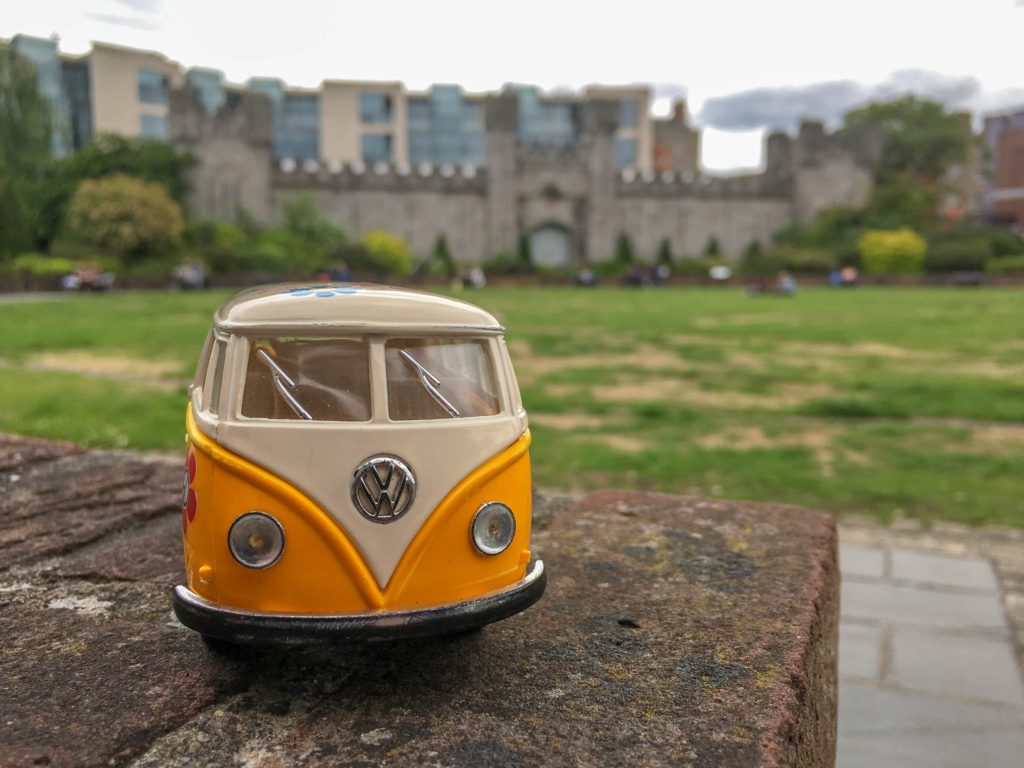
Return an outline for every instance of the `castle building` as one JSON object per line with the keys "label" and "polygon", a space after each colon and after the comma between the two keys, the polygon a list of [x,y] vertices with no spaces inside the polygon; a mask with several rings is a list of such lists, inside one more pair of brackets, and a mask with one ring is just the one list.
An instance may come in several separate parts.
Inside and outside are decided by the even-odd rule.
{"label": "castle building", "polygon": [[61,55],[54,42],[18,35],[10,45],[36,67],[40,92],[54,103],[55,153],[77,149],[102,132],[167,140],[194,154],[192,212],[200,217],[233,219],[242,208],[260,221],[275,221],[289,198],[306,194],[324,214],[357,234],[382,228],[404,235],[416,254],[427,255],[440,235],[445,235],[455,260],[475,264],[501,253],[515,253],[524,238],[536,263],[551,267],[609,259],[620,234],[630,237],[639,259],[652,259],[665,241],[676,257],[699,255],[713,238],[726,256],[736,257],[752,242],[768,243],[775,232],[794,221],[808,220],[825,207],[863,205],[871,191],[871,168],[880,148],[873,132],[829,136],[819,123],[806,123],[796,137],[773,133],[766,143],[764,173],[715,178],[700,171],[700,133],[688,124],[685,102],[677,102],[670,117],[659,119],[651,115],[652,93],[648,86],[592,86],[575,93],[545,93],[531,85],[509,85],[493,93],[467,93],[456,85],[435,85],[423,92],[409,91],[400,82],[325,81],[316,89],[293,88],[276,78],[252,78],[242,86],[229,85],[219,70],[183,67],[159,54],[97,43],[80,58]]}

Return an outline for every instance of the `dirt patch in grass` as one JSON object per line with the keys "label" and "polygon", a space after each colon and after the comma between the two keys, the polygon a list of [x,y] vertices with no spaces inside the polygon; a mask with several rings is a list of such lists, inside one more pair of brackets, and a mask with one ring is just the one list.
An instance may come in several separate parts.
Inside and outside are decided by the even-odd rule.
{"label": "dirt patch in grass", "polygon": [[950,358],[947,353],[903,347],[876,342],[860,342],[846,345],[827,342],[788,342],[781,345],[780,350],[785,353],[792,353],[802,357],[828,356],[833,357],[878,357],[897,360],[935,361]]}
{"label": "dirt patch in grass", "polygon": [[144,360],[129,356],[98,354],[81,351],[39,353],[33,355],[20,367],[32,370],[57,371],[123,380],[141,381],[161,390],[174,391],[187,384],[187,380],[175,376],[180,372],[180,363],[168,360]]}
{"label": "dirt patch in grass", "polygon": [[971,446],[984,449],[988,453],[1000,455],[1016,453],[1024,449],[1024,425],[1011,425],[1007,424],[973,428],[971,435]]}
{"label": "dirt patch in grass", "polygon": [[624,435],[605,434],[598,437],[597,441],[618,451],[625,453],[635,454],[643,452],[648,446],[646,442],[638,438]]}
{"label": "dirt patch in grass", "polygon": [[531,413],[529,417],[531,424],[562,430],[572,430],[584,428],[599,428],[609,426],[611,420],[605,417],[592,414],[570,413]]}
{"label": "dirt patch in grass", "polygon": [[[756,394],[744,392],[702,389],[689,380],[657,378],[642,382],[592,387],[594,397],[607,402],[624,403],[639,401],[672,401],[688,405],[712,408],[778,410],[798,406],[815,399],[831,395],[835,392],[830,386],[819,383],[802,383],[782,384],[771,394]],[[557,387],[551,386],[551,393],[559,396],[570,396],[573,390],[570,386],[560,395],[556,391]]]}
{"label": "dirt patch in grass", "polygon": [[[1007,365],[992,360],[978,359],[974,360],[942,362],[942,372],[966,376],[973,376],[1003,380],[1019,380],[1024,378],[1024,365],[1016,364]],[[925,365],[905,366],[906,370],[917,372],[926,375],[934,375],[936,367]]]}
{"label": "dirt patch in grass", "polygon": [[764,313],[766,314],[739,314],[726,317],[699,317],[694,319],[693,326],[697,328],[717,328],[733,326],[764,325],[794,325],[800,322],[799,316],[795,314]]}
{"label": "dirt patch in grass", "polygon": [[813,355],[780,354],[766,353],[773,365],[782,365],[800,369],[809,368],[818,373],[836,373],[841,374],[849,372],[853,366],[850,361],[836,357],[826,357]]}
{"label": "dirt patch in grass", "polygon": [[733,366],[750,370],[764,370],[771,364],[776,362],[769,353],[762,354],[736,350],[727,353],[727,362],[729,366]]}
{"label": "dirt patch in grass", "polygon": [[[819,466],[824,477],[834,477],[835,452],[832,447],[832,438],[838,431],[833,428],[788,432],[777,436],[767,436],[760,427],[736,427],[717,433],[712,433],[698,438],[697,443],[705,448],[718,449],[722,448],[739,451],[776,448],[782,446],[795,446],[808,448],[812,453]],[[859,464],[867,464],[867,457],[859,454],[854,461]]]}
{"label": "dirt patch in grass", "polygon": [[642,345],[633,352],[626,354],[610,352],[606,354],[600,353],[581,354],[563,357],[542,357],[523,350],[528,345],[517,343],[514,350],[510,347],[518,380],[523,384],[533,384],[543,375],[567,370],[588,368],[609,367],[619,368],[624,371],[635,370],[688,370],[694,367],[679,356],[675,351],[660,348],[650,345]]}

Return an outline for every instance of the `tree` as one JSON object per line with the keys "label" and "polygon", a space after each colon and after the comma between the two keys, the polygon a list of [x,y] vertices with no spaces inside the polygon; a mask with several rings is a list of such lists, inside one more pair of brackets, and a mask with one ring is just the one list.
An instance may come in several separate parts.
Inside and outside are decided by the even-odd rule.
{"label": "tree", "polygon": [[528,272],[532,270],[533,264],[532,255],[529,238],[526,234],[520,234],[517,245],[517,259],[519,264],[524,271]]}
{"label": "tree", "polygon": [[851,130],[866,124],[873,124],[881,132],[882,156],[876,167],[876,181],[883,185],[905,176],[919,182],[938,183],[950,166],[966,161],[971,141],[970,127],[961,115],[948,111],[941,103],[909,95],[891,101],[874,102],[848,112],[844,118],[844,130]]}
{"label": "tree", "polygon": [[925,240],[910,228],[905,227],[895,230],[869,230],[860,237],[857,245],[866,273],[878,275],[901,274],[912,274],[920,271],[927,248]]}
{"label": "tree", "polygon": [[41,216],[46,195],[48,170],[51,164],[52,121],[49,103],[39,94],[34,70],[29,63],[15,55],[9,46],[0,45],[0,256],[14,254],[38,244],[42,225]]}
{"label": "tree", "polygon": [[707,242],[703,252],[704,257],[707,258],[712,259],[720,257],[721,251],[717,237],[711,236]]}
{"label": "tree", "polygon": [[68,209],[67,223],[74,237],[82,242],[99,247],[130,261],[165,252],[179,246],[184,228],[184,220],[181,208],[162,185],[148,182],[122,175],[115,175],[99,179],[83,181],[75,192]]}
{"label": "tree", "polygon": [[435,268],[439,273],[447,277],[451,277],[455,275],[456,271],[456,266],[452,257],[447,241],[446,235],[442,233],[437,238],[434,245],[431,258],[434,262]]}
{"label": "tree", "polygon": [[664,238],[660,241],[657,256],[657,263],[668,267],[672,267],[674,263],[670,240],[668,238]]}
{"label": "tree", "polygon": [[318,252],[320,259],[331,259],[347,241],[347,234],[343,228],[321,215],[312,199],[309,195],[298,195],[287,200],[283,205],[283,215],[284,229],[298,240],[306,249]]}
{"label": "tree", "polygon": [[844,131],[851,131],[871,124],[881,133],[882,153],[874,172],[875,187],[865,215],[870,227],[891,228],[907,225],[919,228],[929,224],[934,218],[942,197],[944,176],[951,167],[967,160],[972,140],[970,125],[962,115],[948,111],[941,103],[910,95],[884,102],[874,102],[848,112],[844,118]]}
{"label": "tree", "polygon": [[95,140],[72,155],[54,162],[50,168],[47,180],[48,193],[44,204],[41,233],[44,240],[49,242],[57,236],[64,221],[69,202],[82,181],[117,175],[129,176],[162,185],[180,206],[184,206],[189,189],[188,171],[196,160],[190,154],[179,151],[166,142],[150,139],[132,138],[111,134],[101,134]]}
{"label": "tree", "polygon": [[397,234],[382,230],[370,230],[363,236],[363,243],[371,258],[373,267],[381,273],[391,275],[404,275],[410,273],[412,266],[412,257],[407,243],[403,237]]}
{"label": "tree", "polygon": [[624,232],[620,232],[617,238],[615,248],[614,261],[622,265],[628,265],[634,263],[634,254],[632,242],[628,234]]}

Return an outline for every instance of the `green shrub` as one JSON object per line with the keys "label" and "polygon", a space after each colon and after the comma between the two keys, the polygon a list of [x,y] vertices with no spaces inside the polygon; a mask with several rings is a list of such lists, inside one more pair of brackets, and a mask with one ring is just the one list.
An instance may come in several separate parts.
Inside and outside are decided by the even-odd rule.
{"label": "green shrub", "polygon": [[384,275],[394,275],[399,276],[409,274],[412,268],[412,258],[408,245],[402,236],[383,230],[370,230],[363,236],[363,244],[371,260],[372,271]]}
{"label": "green shrub", "polygon": [[773,254],[780,264],[780,269],[800,273],[826,273],[836,267],[836,257],[825,249],[806,247],[790,247],[780,246]]}
{"label": "green shrub", "polygon": [[675,274],[680,276],[699,277],[706,276],[710,268],[711,264],[701,259],[695,257],[683,255],[677,258],[674,265],[673,270]]}
{"label": "green shrub", "polygon": [[37,253],[25,253],[16,257],[6,265],[6,271],[36,277],[58,277],[72,273],[76,270],[77,264],[72,260],[65,258],[49,256]]}
{"label": "green shrub", "polygon": [[865,271],[873,275],[910,274],[919,272],[925,257],[927,246],[924,239],[908,227],[893,230],[868,230],[859,239],[857,245]]}
{"label": "green shrub", "polygon": [[84,243],[90,244],[116,254],[128,262],[172,250],[180,245],[184,227],[184,219],[181,208],[162,185],[122,175],[115,175],[98,179],[81,181],[68,207],[67,222],[72,236]]}
{"label": "green shrub", "polygon": [[1024,276],[1024,253],[1016,255],[1004,256],[990,260],[985,267],[990,274],[999,275],[1019,275]]}
{"label": "green shrub", "polygon": [[977,271],[985,269],[985,265],[992,255],[992,247],[990,239],[984,236],[977,236],[967,239],[960,239],[941,241],[930,246],[924,262],[925,270],[932,272],[961,271]]}
{"label": "green shrub", "polygon": [[783,248],[793,246],[777,246],[771,254],[765,253],[759,241],[752,241],[743,252],[738,268],[739,273],[746,277],[754,277],[773,274],[782,269],[781,260],[777,257],[776,252]]}
{"label": "green shrub", "polygon": [[528,274],[534,271],[532,265],[523,260],[521,253],[499,252],[493,255],[484,265],[484,269],[488,274],[503,275],[507,275]]}
{"label": "green shrub", "polygon": [[297,244],[301,244],[301,250],[314,260],[329,261],[347,241],[347,233],[343,228],[321,215],[310,196],[303,194],[292,197],[285,201],[282,208],[283,220],[283,229],[291,235]]}
{"label": "green shrub", "polygon": [[997,257],[1014,256],[1024,253],[1024,239],[1015,234],[998,230],[991,230],[989,235],[990,247],[993,255]]}

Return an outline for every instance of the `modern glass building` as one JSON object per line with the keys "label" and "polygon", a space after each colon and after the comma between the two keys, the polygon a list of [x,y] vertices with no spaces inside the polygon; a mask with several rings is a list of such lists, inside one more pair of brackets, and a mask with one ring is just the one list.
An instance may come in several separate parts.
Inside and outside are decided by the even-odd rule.
{"label": "modern glass building", "polygon": [[72,148],[71,111],[65,91],[63,74],[57,44],[54,40],[32,37],[24,35],[16,35],[10,43],[14,53],[31,64],[36,73],[37,91],[50,103],[52,124],[51,144],[54,155],[61,156],[68,154]]}
{"label": "modern glass building", "polygon": [[482,101],[465,99],[460,87],[452,85],[435,85],[423,96],[410,96],[408,100],[408,137],[410,162],[416,164],[424,163],[480,166],[486,163],[486,135]]}
{"label": "modern glass building", "polygon": [[579,105],[570,100],[559,100],[543,99],[539,89],[534,86],[513,86],[512,90],[516,94],[518,105],[518,138],[521,143],[545,146],[570,146],[577,143],[580,134],[579,125]]}
{"label": "modern glass building", "polygon": [[270,101],[272,117],[273,152],[276,159],[290,158],[298,161],[320,159],[320,101],[317,93],[289,91],[281,80],[274,78],[252,78],[248,83],[248,90],[266,95]]}
{"label": "modern glass building", "polygon": [[77,150],[89,143],[93,136],[93,127],[91,83],[88,61],[83,59],[63,60],[61,66],[64,89],[69,108],[71,149]]}
{"label": "modern glass building", "polygon": [[[252,78],[244,88],[228,85],[222,72],[207,68],[184,68],[160,54],[96,42],[89,53],[78,57],[60,56],[56,41],[19,35],[11,41],[12,49],[35,67],[39,90],[52,106],[54,123],[53,152],[59,156],[82,146],[102,131],[165,140],[170,134],[170,89],[190,86],[207,115],[213,116],[235,94],[245,89],[267,96],[271,107],[273,155],[278,159],[373,164],[487,165],[486,96],[465,94],[458,85],[435,85],[425,92],[408,92],[400,82],[330,80],[314,90],[290,88],[278,78]],[[614,135],[614,157],[618,167],[652,171],[656,149],[650,106],[651,94],[648,86],[589,87],[581,93],[550,95],[530,85],[513,85],[504,90],[516,99],[518,111],[517,141],[527,146],[572,147],[580,143],[583,109],[591,99],[619,101],[619,126]]]}

